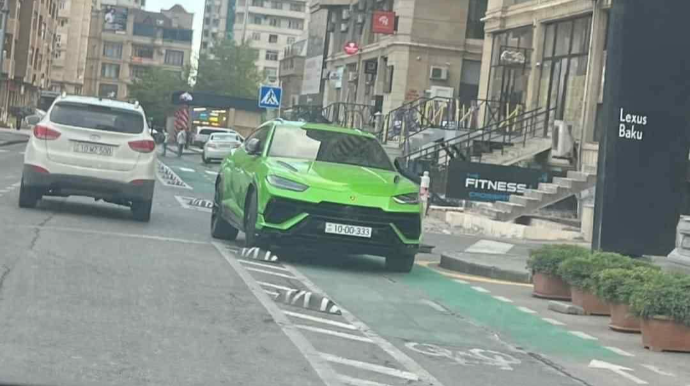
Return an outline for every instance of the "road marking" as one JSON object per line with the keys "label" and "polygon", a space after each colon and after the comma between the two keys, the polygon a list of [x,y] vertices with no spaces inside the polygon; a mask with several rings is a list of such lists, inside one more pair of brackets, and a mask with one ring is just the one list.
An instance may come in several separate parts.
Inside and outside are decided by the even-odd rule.
{"label": "road marking", "polygon": [[368,343],[375,343],[371,339],[361,336],[351,334],[343,333],[331,330],[315,327],[304,325],[295,325],[295,327],[305,330],[323,334],[325,334],[351,340]]}
{"label": "road marking", "polygon": [[645,385],[649,383],[628,373],[629,372],[633,371],[632,369],[625,367],[601,361],[597,360],[592,360],[589,365],[590,368],[603,369],[607,369],[635,383],[641,385]]}
{"label": "road marking", "polygon": [[671,377],[676,377],[676,375],[675,374],[664,371],[657,367],[652,365],[644,364],[642,366],[648,369],[653,372],[657,373],[657,374],[666,376]]}
{"label": "road marking", "polygon": [[327,361],[340,364],[354,367],[396,377],[413,381],[419,381],[419,378],[416,374],[409,372],[392,368],[354,360],[341,357],[325,353],[320,353],[321,357]]}
{"label": "road marking", "polygon": [[285,310],[283,313],[289,316],[302,319],[311,321],[330,325],[354,331],[358,328],[350,324],[334,321],[322,318],[304,314]]}
{"label": "road marking", "polygon": [[474,290],[481,293],[490,293],[490,291],[482,287],[474,286],[472,287],[470,287]]}
{"label": "road marking", "polygon": [[190,168],[182,167],[178,167],[179,170],[185,172],[195,172],[195,170]]}
{"label": "road marking", "polygon": [[0,153],[4,153],[8,152],[8,150],[0,149]]}
{"label": "road marking", "polygon": [[206,172],[205,170],[205,173],[213,176],[217,176],[218,174],[218,172],[211,171],[207,170]]}
{"label": "road marking", "polygon": [[291,279],[296,279],[296,278],[292,276],[274,272],[269,271],[261,269],[249,267],[244,268],[250,271],[262,273],[280,277]]}
{"label": "road marking", "polygon": [[517,309],[525,313],[531,314],[535,314],[538,312],[536,311],[531,309],[523,306],[517,307]]}
{"label": "road marking", "polygon": [[16,182],[18,183],[15,183],[11,186],[15,187],[19,187],[21,184],[21,182]]}
{"label": "road marking", "polygon": [[[340,307],[341,314],[346,321],[358,328],[361,333],[370,338],[383,350],[402,365],[410,372],[418,375],[420,379],[424,382],[426,386],[442,386],[442,383],[411,358],[391,343],[381,337],[365,324],[344,308]],[[288,264],[287,267],[297,279],[301,281],[305,286],[313,292],[320,295],[325,296],[324,291],[318,287],[310,280],[300,272]]]}
{"label": "road marking", "polygon": [[9,189],[2,189],[1,191],[0,189],[0,193],[7,193],[11,190]]}
{"label": "road marking", "polygon": [[12,228],[33,229],[39,229],[45,231],[76,233],[90,234],[95,235],[120,237],[142,239],[160,241],[173,242],[186,244],[205,245],[209,245],[209,242],[166,237],[123,233],[116,232],[98,231],[86,229],[45,226],[25,226],[21,225],[19,226],[13,225]]}
{"label": "road marking", "polygon": [[623,356],[630,357],[634,357],[635,355],[616,347],[606,346],[605,347],[605,348],[613,352]]}
{"label": "road marking", "polygon": [[447,313],[447,310],[440,305],[435,302],[430,300],[424,299],[419,302],[427,305],[442,313]]}
{"label": "road marking", "polygon": [[463,280],[457,279],[455,280],[453,280],[457,283],[461,284],[465,284],[466,285],[470,283],[468,282]]}
{"label": "road marking", "polygon": [[270,283],[259,281],[257,281],[257,283],[263,286],[265,286],[276,289],[287,291],[293,290],[293,288],[277,285]]}
{"label": "road marking", "polygon": [[566,324],[557,320],[549,318],[542,318],[542,320],[553,325],[559,326],[563,326],[566,325]]}
{"label": "road marking", "polygon": [[209,200],[195,198],[193,197],[179,196],[175,196],[175,198],[178,202],[184,209],[195,210],[207,213],[212,213],[213,202]]}
{"label": "road marking", "polygon": [[273,318],[286,336],[288,337],[314,369],[327,386],[340,386],[340,382],[335,372],[318,351],[316,351],[309,341],[297,330],[286,315],[282,313],[278,306],[264,293],[264,290],[245,269],[241,264],[239,264],[231,254],[225,250],[222,244],[214,242],[214,246],[223,258],[241,278],[260,302]]}
{"label": "road marking", "polygon": [[272,269],[284,271],[288,271],[287,269],[276,265],[264,264],[256,262],[244,260],[237,260],[241,262],[240,263],[244,264],[257,266]]}
{"label": "road marking", "polygon": [[480,240],[465,250],[466,253],[491,254],[500,255],[505,254],[511,250],[515,246],[512,244],[488,240]]}
{"label": "road marking", "polygon": [[280,294],[277,292],[272,291],[268,290],[265,290],[264,288],[264,292],[269,295],[274,296],[272,297],[277,298]]}
{"label": "road marking", "polygon": [[506,303],[513,303],[513,301],[512,300],[502,296],[493,296],[493,298]]}
{"label": "road marking", "polygon": [[360,379],[347,376],[343,375],[338,375],[339,380],[344,384],[350,386],[391,386],[388,384],[383,384],[378,382]]}
{"label": "road marking", "polygon": [[459,274],[455,272],[443,269],[434,263],[430,261],[420,261],[415,264],[427,268],[441,275],[454,279],[461,279],[462,281],[477,282],[493,284],[497,284],[509,286],[515,286],[529,288],[533,288],[533,284],[519,283],[489,279],[481,277],[469,275]]}
{"label": "road marking", "polygon": [[598,338],[594,337],[583,332],[577,331],[568,331],[568,333],[586,340],[598,340]]}

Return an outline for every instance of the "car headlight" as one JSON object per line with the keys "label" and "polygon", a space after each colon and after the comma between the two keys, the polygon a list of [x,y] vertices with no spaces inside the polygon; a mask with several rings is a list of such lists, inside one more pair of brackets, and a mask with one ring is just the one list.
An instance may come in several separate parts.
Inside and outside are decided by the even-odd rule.
{"label": "car headlight", "polygon": [[418,193],[408,193],[410,194],[406,194],[395,196],[393,198],[397,203],[407,205],[412,205],[417,204],[420,202]]}
{"label": "car headlight", "polygon": [[307,191],[308,186],[285,178],[273,175],[269,175],[266,180],[272,185],[278,188],[299,192]]}

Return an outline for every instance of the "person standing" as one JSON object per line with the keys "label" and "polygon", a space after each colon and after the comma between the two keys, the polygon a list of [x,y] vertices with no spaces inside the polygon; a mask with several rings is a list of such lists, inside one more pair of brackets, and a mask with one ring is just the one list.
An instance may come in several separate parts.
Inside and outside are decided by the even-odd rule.
{"label": "person standing", "polygon": [[177,142],[178,150],[178,157],[182,157],[183,152],[186,145],[187,139],[187,134],[185,130],[180,130],[182,131],[179,131],[176,138]]}

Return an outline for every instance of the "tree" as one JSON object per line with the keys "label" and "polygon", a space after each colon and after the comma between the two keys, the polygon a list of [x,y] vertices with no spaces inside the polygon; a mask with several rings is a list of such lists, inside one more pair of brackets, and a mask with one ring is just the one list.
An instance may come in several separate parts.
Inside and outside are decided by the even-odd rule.
{"label": "tree", "polygon": [[188,81],[189,77],[190,69],[186,69],[182,73],[153,67],[151,67],[139,78],[134,81],[129,87],[129,92],[130,98],[139,101],[145,111],[148,118],[152,119],[156,125],[165,126],[166,118],[175,112],[176,107],[171,102],[172,94],[176,91],[192,89]]}
{"label": "tree", "polygon": [[211,50],[211,54],[200,58],[196,78],[195,91],[226,95],[235,97],[252,98],[256,97],[260,83],[263,77],[260,75],[255,63],[258,57],[258,51],[247,43],[237,44],[233,39],[225,39],[218,42]]}

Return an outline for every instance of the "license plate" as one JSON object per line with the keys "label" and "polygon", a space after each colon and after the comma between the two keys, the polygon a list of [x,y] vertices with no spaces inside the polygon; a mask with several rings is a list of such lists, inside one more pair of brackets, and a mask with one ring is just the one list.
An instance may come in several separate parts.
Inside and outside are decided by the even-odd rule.
{"label": "license plate", "polygon": [[348,236],[366,238],[372,238],[372,228],[368,227],[357,226],[340,224],[332,223],[326,223],[325,233],[332,234]]}
{"label": "license plate", "polygon": [[90,154],[102,156],[113,156],[114,147],[95,144],[78,142],[73,145],[73,151],[79,153]]}

